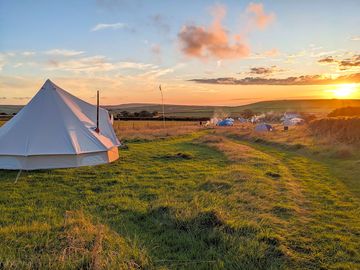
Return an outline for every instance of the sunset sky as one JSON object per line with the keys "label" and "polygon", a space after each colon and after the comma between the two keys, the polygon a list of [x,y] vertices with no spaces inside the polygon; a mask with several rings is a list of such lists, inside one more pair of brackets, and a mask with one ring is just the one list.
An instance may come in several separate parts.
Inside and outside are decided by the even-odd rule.
{"label": "sunset sky", "polygon": [[93,103],[96,90],[101,90],[102,104],[138,103],[160,103],[160,96],[158,86],[162,85],[166,103],[182,104],[237,105],[271,99],[353,98],[360,98],[360,49],[360,0],[344,0],[290,1],[284,0],[253,2],[235,0],[231,1],[113,0],[83,1],[22,1],[0,0],[0,104],[26,104],[48,78],[74,95]]}

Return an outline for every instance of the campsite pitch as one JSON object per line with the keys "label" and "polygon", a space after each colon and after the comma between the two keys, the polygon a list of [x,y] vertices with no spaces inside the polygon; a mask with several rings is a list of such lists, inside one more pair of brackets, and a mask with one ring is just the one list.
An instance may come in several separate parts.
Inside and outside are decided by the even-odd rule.
{"label": "campsite pitch", "polygon": [[346,185],[339,175],[347,173],[339,168],[335,171],[330,168],[331,160],[321,161],[291,147],[285,148],[279,144],[268,144],[263,140],[255,140],[220,131],[192,129],[191,134],[168,136],[164,138],[153,137],[128,139],[128,149],[120,151],[120,159],[111,164],[91,167],[24,172],[15,185],[16,171],[0,171],[0,240],[1,244],[0,257],[1,267],[7,269],[356,269],[360,267],[360,230],[359,195],[356,191],[356,184]]}

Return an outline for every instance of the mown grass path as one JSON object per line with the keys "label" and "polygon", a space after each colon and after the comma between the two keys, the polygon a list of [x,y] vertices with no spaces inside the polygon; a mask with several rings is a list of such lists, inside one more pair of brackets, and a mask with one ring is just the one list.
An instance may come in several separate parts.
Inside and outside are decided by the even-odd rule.
{"label": "mown grass path", "polygon": [[16,172],[0,171],[0,262],[5,269],[224,269],[355,269],[359,267],[359,205],[338,179],[334,178],[325,165],[301,156],[272,147],[249,143],[203,132],[162,140],[130,142],[128,150],[121,150],[121,157],[117,162],[101,166],[71,169],[25,172],[15,185]]}
{"label": "mown grass path", "polygon": [[286,167],[291,176],[291,181],[296,183],[298,191],[302,193],[303,201],[299,205],[303,213],[298,220],[293,220],[296,222],[289,222],[288,227],[289,233],[286,237],[286,241],[290,248],[294,250],[296,254],[294,254],[305,267],[335,269],[340,268],[357,269],[360,264],[360,204],[358,198],[351,193],[343,182],[332,174],[329,164],[317,161],[301,155],[272,146],[253,143],[246,141],[236,141],[239,143],[248,145],[267,154],[272,156]]}

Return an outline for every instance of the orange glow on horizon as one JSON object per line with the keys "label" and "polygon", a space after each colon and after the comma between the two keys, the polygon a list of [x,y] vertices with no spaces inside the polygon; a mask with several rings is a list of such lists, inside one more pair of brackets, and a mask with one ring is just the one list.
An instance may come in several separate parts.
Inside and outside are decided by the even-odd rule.
{"label": "orange glow on horizon", "polygon": [[335,89],[326,91],[329,92],[330,92],[332,96],[336,98],[343,99],[351,98],[357,91],[357,84],[354,83],[350,84],[345,84],[337,85],[336,84]]}

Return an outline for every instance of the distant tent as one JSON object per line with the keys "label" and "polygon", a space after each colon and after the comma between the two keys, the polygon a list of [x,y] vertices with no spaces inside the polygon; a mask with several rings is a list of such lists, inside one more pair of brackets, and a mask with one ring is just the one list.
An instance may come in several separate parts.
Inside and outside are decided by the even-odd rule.
{"label": "distant tent", "polygon": [[289,120],[295,118],[301,118],[301,117],[298,113],[294,112],[285,112],[282,118],[281,117],[281,121],[284,121]]}
{"label": "distant tent", "polygon": [[234,120],[235,119],[229,118],[222,120],[217,123],[218,126],[233,126]]}
{"label": "distant tent", "polygon": [[244,118],[240,117],[238,119],[240,123],[244,123],[248,122],[248,120]]}
{"label": "distant tent", "polygon": [[13,118],[0,128],[0,169],[22,169],[27,170],[57,168],[76,167],[101,164],[111,162],[118,159],[118,147],[120,143],[116,136],[110,121],[109,115],[107,110],[100,108],[99,113],[99,133],[95,132],[96,124],[96,107],[74,96],[47,80],[43,86],[27,105]]}
{"label": "distant tent", "polygon": [[284,126],[293,126],[300,125],[304,124],[304,119],[300,118],[292,118],[290,119],[285,119],[283,123]]}
{"label": "distant tent", "polygon": [[223,120],[216,117],[214,117],[210,119],[209,124],[215,125],[219,124],[217,123]]}
{"label": "distant tent", "polygon": [[256,131],[261,132],[272,131],[273,129],[274,128],[270,125],[265,123],[263,123],[256,125],[255,130]]}

